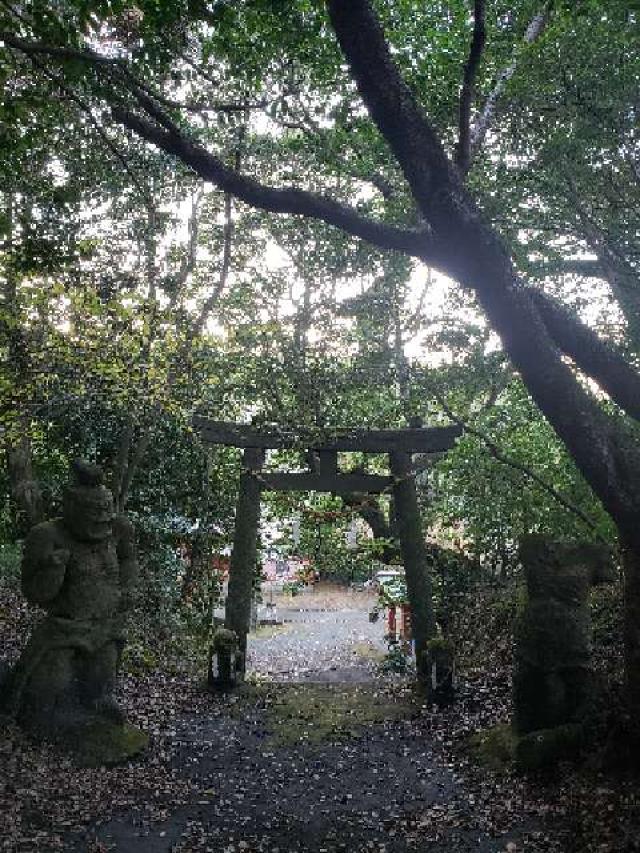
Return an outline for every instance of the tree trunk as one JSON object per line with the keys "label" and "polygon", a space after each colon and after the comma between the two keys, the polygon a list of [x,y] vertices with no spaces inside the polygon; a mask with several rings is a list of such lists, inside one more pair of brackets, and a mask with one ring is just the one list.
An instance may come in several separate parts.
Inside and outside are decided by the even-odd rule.
{"label": "tree trunk", "polygon": [[41,489],[33,473],[31,444],[29,438],[25,435],[17,443],[8,445],[6,449],[7,468],[12,497],[17,509],[16,522],[20,536],[24,535],[35,525],[44,520],[44,509]]}
{"label": "tree trunk", "polygon": [[413,638],[415,642],[416,663],[418,679],[423,685],[429,685],[429,670],[427,656],[427,643],[436,633],[432,596],[432,586],[428,560],[414,478],[412,474],[410,454],[398,452],[389,455],[392,474],[397,481],[394,487],[395,511],[402,556],[404,564],[408,596],[411,609]]}
{"label": "tree trunk", "polygon": [[638,717],[633,715],[633,711],[640,708],[640,537],[637,532],[625,539],[622,552],[624,579],[624,645],[626,690],[634,726],[639,726]]}
{"label": "tree trunk", "polygon": [[137,441],[134,441],[135,428],[133,418],[129,418],[126,425],[121,434],[116,461],[114,465],[112,480],[112,489],[116,512],[124,513],[135,476],[140,466],[151,441],[152,435],[151,425],[141,428]]}
{"label": "tree trunk", "polygon": [[[331,22],[367,111],[394,155],[428,228],[418,232],[390,227],[380,222],[360,217],[354,209],[300,190],[274,189],[234,172],[187,136],[146,96],[136,94],[138,102],[154,119],[153,123],[118,106],[113,108],[114,117],[152,143],[181,158],[200,175],[251,204],[273,212],[299,214],[324,220],[383,249],[394,249],[417,256],[474,293],[536,404],[565,444],[574,461],[621,531],[636,529],[640,513],[640,454],[637,442],[629,436],[625,423],[609,417],[564,361],[525,286],[515,272],[509,248],[487,220],[462,183],[459,172],[449,158],[439,136],[400,73],[370,0],[327,0]],[[640,720],[640,683],[628,694],[634,698],[630,712]],[[640,657],[640,636],[633,634],[629,639]],[[635,669],[628,676],[638,679]]]}
{"label": "tree trunk", "polygon": [[24,536],[35,525],[44,520],[44,509],[41,489],[33,473],[28,406],[30,395],[30,356],[27,338],[23,327],[17,287],[17,278],[12,265],[13,241],[13,196],[9,193],[6,198],[5,213],[7,222],[4,249],[6,253],[5,273],[2,279],[5,313],[4,323],[7,342],[9,375],[13,386],[11,394],[19,416],[7,427],[6,452],[7,470],[12,498],[16,507],[16,526],[20,535]]}
{"label": "tree trunk", "polygon": [[[390,564],[396,563],[399,558],[398,548],[395,542],[396,535],[382,507],[377,499],[368,495],[355,493],[351,494],[341,495],[344,504],[357,510],[358,514],[368,524],[375,540],[389,540],[384,546],[380,558],[383,563]],[[392,506],[389,513],[393,514]]]}

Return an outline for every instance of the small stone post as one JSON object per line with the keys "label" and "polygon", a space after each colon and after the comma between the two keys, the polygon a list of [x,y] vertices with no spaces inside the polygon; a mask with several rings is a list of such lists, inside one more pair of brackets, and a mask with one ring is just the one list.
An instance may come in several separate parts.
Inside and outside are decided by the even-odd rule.
{"label": "small stone post", "polygon": [[212,639],[209,656],[208,683],[210,687],[224,689],[228,689],[234,687],[243,674],[239,666],[241,662],[238,647],[238,639],[236,633],[225,628],[219,628],[214,634]]}

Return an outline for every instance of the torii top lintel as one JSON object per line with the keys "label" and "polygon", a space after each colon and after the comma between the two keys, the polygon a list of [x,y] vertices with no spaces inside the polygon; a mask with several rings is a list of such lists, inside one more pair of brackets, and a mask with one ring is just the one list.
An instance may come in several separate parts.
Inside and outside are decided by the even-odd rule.
{"label": "torii top lintel", "polygon": [[261,448],[265,449],[290,448],[304,448],[322,451],[355,451],[370,453],[435,453],[448,450],[462,434],[462,428],[457,425],[441,427],[394,429],[332,429],[319,438],[318,433],[304,428],[296,429],[281,429],[271,426],[259,427],[211,420],[196,414],[192,423],[205,443],[226,445],[241,448]]}

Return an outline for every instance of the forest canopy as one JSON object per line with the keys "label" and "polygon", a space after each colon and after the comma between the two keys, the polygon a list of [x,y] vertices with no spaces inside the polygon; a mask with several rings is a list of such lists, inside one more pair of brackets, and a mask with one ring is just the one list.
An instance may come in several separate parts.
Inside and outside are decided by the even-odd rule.
{"label": "forest canopy", "polygon": [[[428,537],[459,548],[500,574],[513,571],[518,537],[532,531],[611,543],[622,549],[626,588],[626,664],[631,702],[640,707],[640,615],[638,306],[639,196],[637,12],[624,2],[433,3],[247,0],[242,2],[0,3],[2,103],[0,109],[2,336],[3,539],[15,543],[32,524],[56,510],[69,458],[85,455],[106,467],[118,507],[133,514],[151,542],[179,521],[213,531],[217,548],[231,542],[239,458],[232,450],[203,448],[190,425],[197,410],[221,420],[314,428],[406,426],[417,417],[426,425],[460,424],[465,433],[452,452],[425,462],[418,483]],[[267,511],[288,524],[301,502],[267,498]],[[327,496],[307,499],[304,506],[342,512],[347,502]],[[299,461],[283,453],[274,465]]]}

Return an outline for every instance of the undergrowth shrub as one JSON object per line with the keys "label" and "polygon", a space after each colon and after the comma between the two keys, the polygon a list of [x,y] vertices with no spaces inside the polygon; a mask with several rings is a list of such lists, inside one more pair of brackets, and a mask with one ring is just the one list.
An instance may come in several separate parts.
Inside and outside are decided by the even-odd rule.
{"label": "undergrowth shrub", "polygon": [[22,545],[19,543],[0,543],[0,585],[14,589],[19,588],[20,582],[20,566],[22,554]]}

